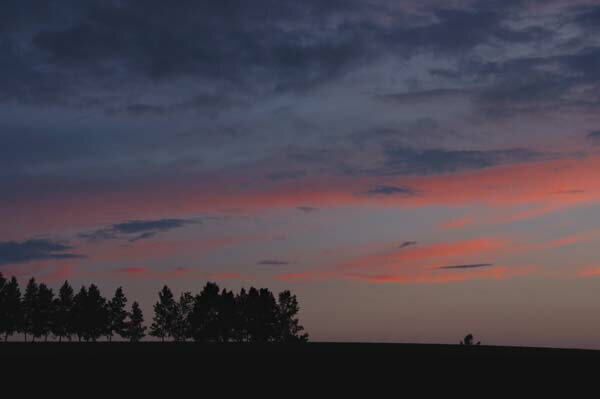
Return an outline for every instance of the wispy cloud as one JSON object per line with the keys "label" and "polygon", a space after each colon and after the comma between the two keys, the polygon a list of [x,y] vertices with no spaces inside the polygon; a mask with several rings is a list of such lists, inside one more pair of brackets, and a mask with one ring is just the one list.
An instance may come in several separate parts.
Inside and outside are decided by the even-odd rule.
{"label": "wispy cloud", "polygon": [[108,226],[90,233],[79,233],[80,237],[91,241],[115,239],[125,238],[132,242],[145,239],[152,238],[158,233],[180,228],[190,224],[199,223],[197,220],[176,219],[161,219],[157,220],[133,220]]}
{"label": "wispy cloud", "polygon": [[443,266],[437,268],[439,269],[467,269],[480,268],[493,266],[493,264],[489,263],[480,263],[478,264],[473,264],[455,265]]}
{"label": "wispy cloud", "polygon": [[415,241],[406,241],[404,242],[397,247],[400,248],[405,248],[411,246],[417,245],[417,242]]}
{"label": "wispy cloud", "polygon": [[397,186],[385,185],[378,185],[367,191],[366,193],[370,195],[401,195],[410,196],[415,194],[414,190],[408,187]]}
{"label": "wispy cloud", "polygon": [[20,242],[14,241],[0,241],[0,265],[23,263],[39,260],[58,259],[66,259],[83,258],[83,256],[78,254],[68,253],[73,247],[65,244],[46,239],[32,239]]}
{"label": "wispy cloud", "polygon": [[259,265],[275,265],[273,266],[282,265],[287,265],[291,263],[287,261],[286,261],[271,259],[266,259],[268,260],[263,260],[258,262]]}

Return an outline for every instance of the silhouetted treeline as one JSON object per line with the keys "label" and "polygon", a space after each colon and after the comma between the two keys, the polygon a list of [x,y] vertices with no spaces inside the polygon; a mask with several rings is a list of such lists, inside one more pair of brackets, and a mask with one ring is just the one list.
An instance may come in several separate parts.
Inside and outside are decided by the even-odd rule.
{"label": "silhouetted treeline", "polygon": [[159,300],[154,306],[154,317],[149,334],[164,340],[184,341],[190,339],[200,342],[305,342],[309,335],[302,333],[303,329],[296,317],[299,307],[296,297],[288,291],[281,292],[277,298],[266,288],[257,289],[253,287],[247,291],[243,289],[237,294],[224,289],[220,290],[217,284],[208,282],[200,293],[194,296],[188,292],[182,293],[177,301],[170,290],[166,285],[159,294]]}
{"label": "silhouetted treeline", "polygon": [[[162,340],[185,341],[191,339],[198,342],[305,342],[308,338],[296,317],[299,310],[297,298],[288,291],[281,292],[277,298],[267,289],[242,289],[238,294],[219,288],[217,284],[208,282],[199,294],[183,293],[176,301],[170,289],[166,286],[159,292],[159,300],[154,306],[154,315],[149,334]],[[110,342],[115,335],[135,343],[146,336],[143,314],[137,302],[132,302],[131,311],[127,310],[127,299],[121,287],[117,288],[112,298],[107,301],[96,285],[84,286],[76,293],[66,280],[57,293],[43,283],[38,284],[34,278],[30,279],[23,294],[15,277],[7,281],[0,272],[0,333],[5,341],[14,334],[22,333],[26,342],[53,337],[59,340],[96,341],[103,337]]]}

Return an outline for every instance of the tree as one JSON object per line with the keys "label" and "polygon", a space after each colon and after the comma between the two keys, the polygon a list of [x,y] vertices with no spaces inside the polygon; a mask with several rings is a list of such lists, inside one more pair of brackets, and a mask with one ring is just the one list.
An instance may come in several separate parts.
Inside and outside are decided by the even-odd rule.
{"label": "tree", "polygon": [[95,341],[100,337],[105,334],[109,327],[108,310],[106,304],[106,300],[101,294],[97,286],[91,284],[88,288],[82,287],[74,299],[73,316],[73,321],[74,329],[80,341],[83,339],[86,341]]}
{"label": "tree", "polygon": [[4,335],[7,327],[6,324],[6,315],[7,309],[6,307],[5,288],[7,282],[0,271],[0,335]]}
{"label": "tree", "polygon": [[233,321],[233,337],[234,341],[239,342],[245,342],[249,339],[247,327],[248,323],[247,311],[248,299],[248,295],[245,289],[242,288],[239,294],[235,296],[234,300],[235,302],[235,309]]}
{"label": "tree", "polygon": [[0,319],[0,323],[2,323],[2,331],[4,334],[4,340],[7,341],[8,337],[19,331],[22,327],[23,311],[21,300],[21,294],[17,279],[13,276],[9,282],[5,284],[2,293],[4,305],[4,309],[2,319]]}
{"label": "tree", "polygon": [[87,330],[88,339],[96,342],[98,338],[105,334],[109,327],[108,310],[106,304],[106,299],[101,294],[97,286],[91,284],[87,292],[86,312]]}
{"label": "tree", "polygon": [[219,340],[220,321],[220,299],[219,288],[216,283],[208,282],[203,289],[200,294],[196,295],[190,319],[191,334],[194,340],[198,342],[213,342]]}
{"label": "tree", "polygon": [[22,330],[24,334],[25,342],[27,342],[27,335],[30,334],[32,335],[32,341],[35,342],[34,327],[34,321],[37,302],[38,290],[38,286],[33,277],[28,281],[23,298],[23,319]]}
{"label": "tree", "polygon": [[72,324],[71,325],[74,334],[77,335],[78,340],[80,343],[82,339],[86,340],[87,335],[87,314],[86,316],[87,308],[86,310],[88,299],[87,300],[88,295],[87,288],[83,285],[80,290],[74,297],[74,302],[70,319]]}
{"label": "tree", "polygon": [[171,335],[176,342],[183,342],[191,336],[190,321],[190,317],[193,311],[194,299],[193,295],[189,292],[185,292],[180,295],[179,301],[176,304],[174,321]]}
{"label": "tree", "polygon": [[124,337],[126,326],[127,311],[125,309],[127,299],[124,294],[122,288],[118,287],[112,299],[108,303],[108,311],[109,327],[107,331],[107,336],[110,342],[114,333],[118,334],[119,336]]}
{"label": "tree", "polygon": [[266,288],[257,289],[252,286],[248,292],[246,303],[245,318],[245,327],[247,331],[247,339],[251,342],[272,342],[276,340],[277,330],[277,304],[274,295]]}
{"label": "tree", "polygon": [[52,330],[52,323],[54,319],[54,291],[48,287],[42,282],[38,287],[36,300],[32,316],[32,334],[35,339],[44,336],[46,342]]}
{"label": "tree", "polygon": [[235,310],[236,302],[234,292],[223,289],[219,298],[218,339],[222,342],[228,342],[234,340],[236,335],[234,330],[235,328],[236,308]]}
{"label": "tree", "polygon": [[59,338],[59,343],[63,337],[67,337],[70,341],[71,337],[74,332],[73,325],[74,292],[73,288],[69,284],[66,280],[61,287],[58,296],[55,300],[55,306],[54,320],[52,328],[52,333]]}
{"label": "tree", "polygon": [[299,307],[297,299],[295,295],[292,295],[290,291],[287,290],[280,293],[278,297],[277,310],[277,341],[282,343],[301,342],[306,342],[308,339],[308,334],[304,333],[300,333],[305,329],[299,324],[299,320],[295,317],[299,311]]}
{"label": "tree", "polygon": [[164,338],[172,336],[176,310],[176,304],[172,292],[166,284],[159,293],[159,301],[154,306],[154,311],[153,322],[150,328],[150,335],[159,338],[164,342]]}
{"label": "tree", "polygon": [[124,336],[131,342],[138,342],[145,336],[145,332],[146,328],[143,324],[143,314],[137,302],[133,302],[132,306],[132,310],[129,316],[129,320],[126,324],[126,328],[124,332]]}

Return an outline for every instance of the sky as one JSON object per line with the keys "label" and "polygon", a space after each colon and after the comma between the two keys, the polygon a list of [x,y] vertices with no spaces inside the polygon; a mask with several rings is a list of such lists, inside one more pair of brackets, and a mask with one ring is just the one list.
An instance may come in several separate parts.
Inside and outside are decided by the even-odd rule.
{"label": "sky", "polygon": [[176,292],[199,292],[208,280],[232,290],[253,286],[292,291],[301,303],[300,319],[313,341],[421,342],[458,343],[467,332],[487,344],[600,348],[600,112],[600,0],[238,0],[165,2],[161,0],[3,0],[0,11],[0,273],[26,281],[31,276],[56,288],[67,278],[75,287],[94,282],[109,297],[118,285],[142,305],[148,322],[159,289],[166,283]]}

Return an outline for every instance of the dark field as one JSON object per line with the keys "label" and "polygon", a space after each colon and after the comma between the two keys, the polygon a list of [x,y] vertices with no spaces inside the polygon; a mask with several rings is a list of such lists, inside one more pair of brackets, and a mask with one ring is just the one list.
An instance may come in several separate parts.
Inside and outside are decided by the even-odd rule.
{"label": "dark field", "polygon": [[600,351],[593,350],[522,347],[482,346],[467,347],[458,345],[424,344],[334,343],[278,344],[213,344],[144,342],[140,343],[107,342],[93,343],[39,343],[0,343],[0,356],[43,356],[58,357],[71,356],[139,358],[159,356],[163,357],[190,358],[200,356],[216,357],[246,355],[254,357],[263,355],[270,356],[332,356],[336,357],[373,356],[384,358],[421,359],[447,357],[600,357]]}

